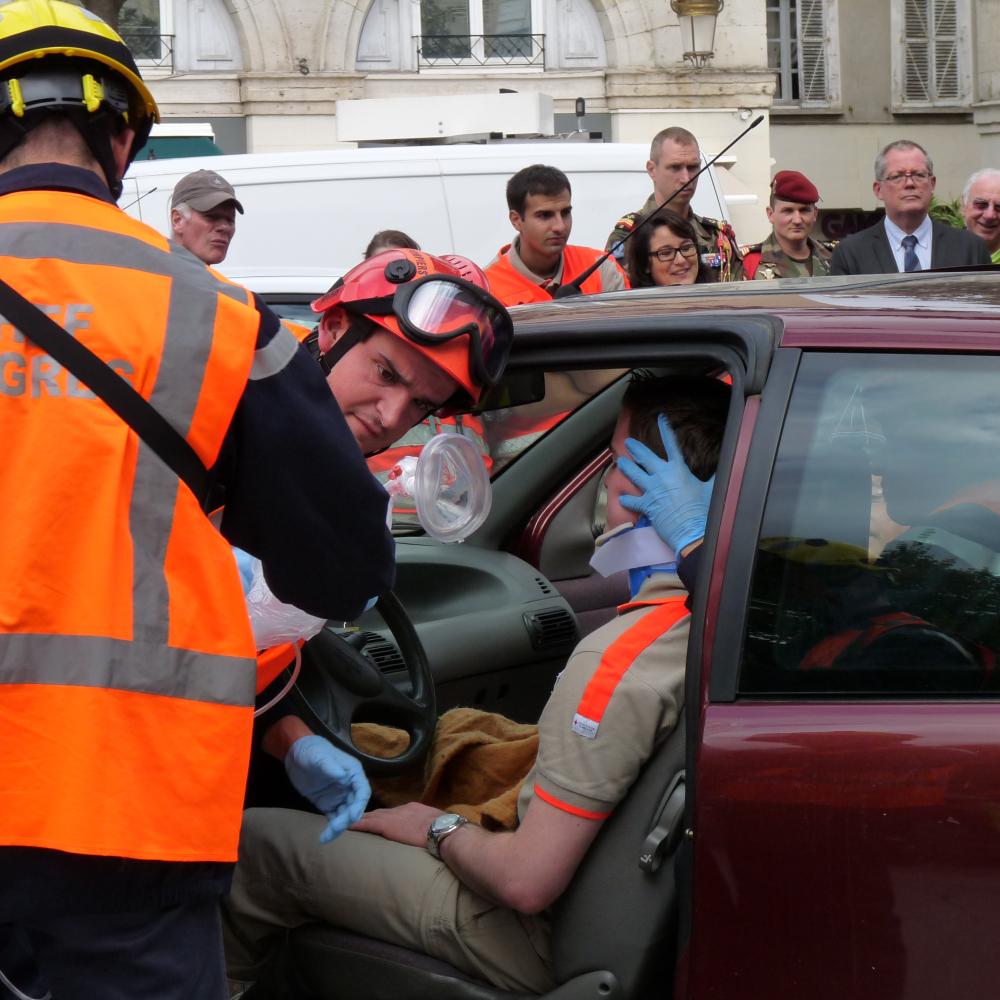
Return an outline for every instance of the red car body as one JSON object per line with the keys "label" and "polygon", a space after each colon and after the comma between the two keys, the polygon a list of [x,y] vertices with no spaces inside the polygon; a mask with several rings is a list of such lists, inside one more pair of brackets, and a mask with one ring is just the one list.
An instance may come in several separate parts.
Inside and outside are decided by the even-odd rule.
{"label": "red car body", "polygon": [[[987,357],[1000,354],[1000,275],[956,275],[898,281],[875,277],[844,287],[797,282],[767,291],[733,287],[656,300],[638,295],[617,310],[617,320],[631,332],[655,319],[671,328],[762,320],[777,332],[766,377],[748,393],[729,466],[724,500],[710,523],[700,602],[696,599],[688,696],[689,733],[687,834],[692,844],[689,892],[682,899],[688,918],[676,982],[649,994],[685,1000],[819,998],[848,1000],[931,1000],[986,997],[996,990],[993,948],[1000,922],[1000,709],[996,694],[938,692],[887,698],[877,694],[749,696],[739,690],[743,632],[760,512],[796,371],[811,354],[886,355],[910,358]],[[572,317],[584,336],[601,309],[597,303]]]}

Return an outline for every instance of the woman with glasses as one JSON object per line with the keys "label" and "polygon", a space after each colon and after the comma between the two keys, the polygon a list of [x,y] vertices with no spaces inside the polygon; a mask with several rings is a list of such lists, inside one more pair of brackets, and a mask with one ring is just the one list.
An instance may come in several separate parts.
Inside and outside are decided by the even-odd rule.
{"label": "woman with glasses", "polygon": [[685,285],[712,280],[707,268],[700,262],[695,232],[690,223],[668,209],[663,208],[656,210],[653,221],[643,226],[643,220],[637,221],[635,234],[626,245],[626,264],[631,286],[637,288],[671,285]]}

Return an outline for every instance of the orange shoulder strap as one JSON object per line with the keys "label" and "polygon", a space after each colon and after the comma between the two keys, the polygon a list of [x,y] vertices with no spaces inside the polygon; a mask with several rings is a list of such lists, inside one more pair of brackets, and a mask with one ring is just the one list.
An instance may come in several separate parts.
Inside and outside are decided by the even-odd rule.
{"label": "orange shoulder strap", "polygon": [[645,615],[610,644],[605,651],[597,668],[586,686],[576,711],[573,726],[575,731],[593,738],[619,682],[640,654],[689,614],[683,595],[652,602],[641,602],[637,605],[624,605],[623,609],[651,604],[656,606],[655,610]]}

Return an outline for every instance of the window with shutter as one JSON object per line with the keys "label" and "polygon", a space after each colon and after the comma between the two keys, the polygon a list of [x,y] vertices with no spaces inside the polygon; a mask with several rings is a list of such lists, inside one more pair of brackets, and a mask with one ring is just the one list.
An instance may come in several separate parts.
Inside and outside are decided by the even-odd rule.
{"label": "window with shutter", "polygon": [[958,100],[960,95],[958,64],[958,30],[956,0],[933,0],[934,26],[933,57],[935,91],[938,98],[944,100]]}
{"label": "window with shutter", "polygon": [[766,0],[768,60],[776,75],[775,107],[829,108],[838,106],[840,101],[839,82],[839,57],[837,23],[837,0]]}
{"label": "window with shutter", "polygon": [[893,8],[893,34],[898,40],[898,47],[894,54],[894,102],[898,110],[922,107],[961,106],[969,102],[971,91],[971,59],[969,47],[969,0],[895,0]]}
{"label": "window with shutter", "polygon": [[827,73],[826,30],[824,12],[824,0],[799,0],[797,11],[798,18],[800,95],[802,103],[827,103],[829,92]]}

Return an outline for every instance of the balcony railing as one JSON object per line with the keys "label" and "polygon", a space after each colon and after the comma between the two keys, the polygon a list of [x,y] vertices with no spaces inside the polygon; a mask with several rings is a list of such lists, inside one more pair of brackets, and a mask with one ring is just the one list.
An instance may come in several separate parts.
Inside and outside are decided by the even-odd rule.
{"label": "balcony railing", "polygon": [[487,35],[423,35],[416,38],[419,68],[435,68],[455,66],[544,66],[544,34],[491,34]]}
{"label": "balcony railing", "polygon": [[121,35],[137,62],[143,66],[149,66],[169,70],[173,68],[173,54],[172,45],[174,36],[161,34],[139,29],[123,29]]}

